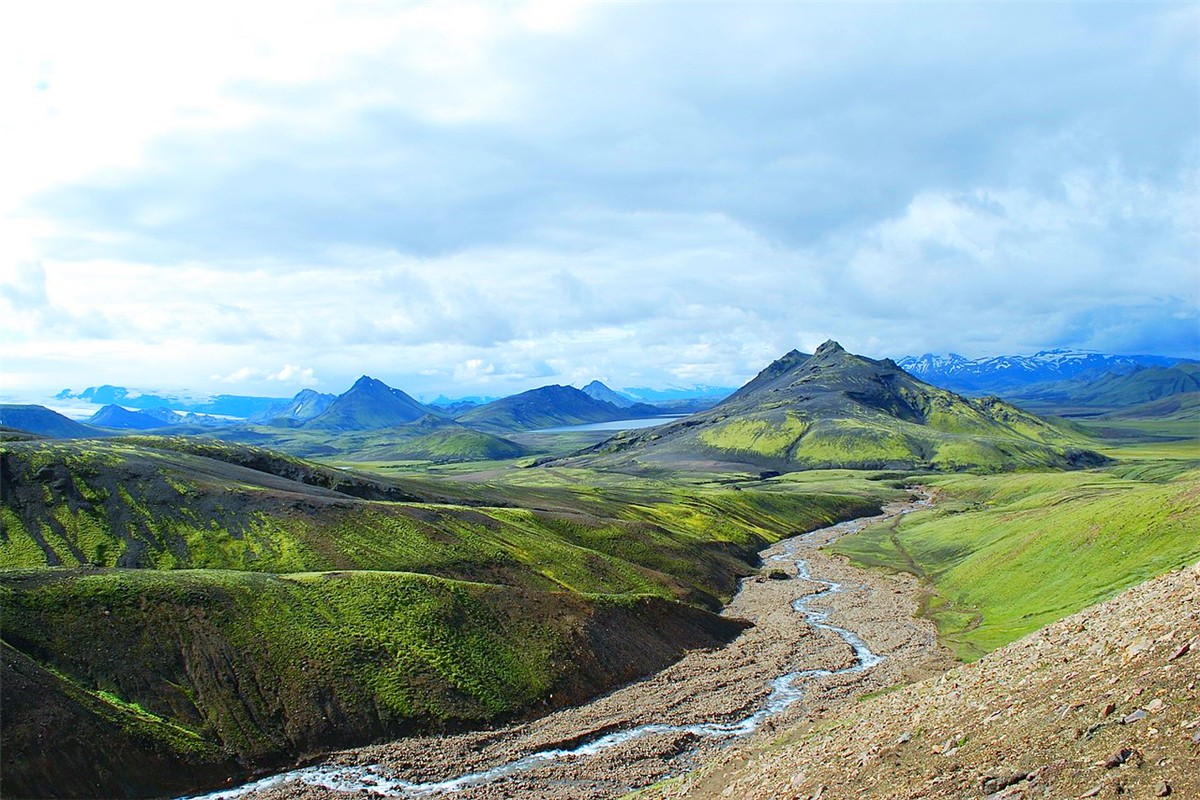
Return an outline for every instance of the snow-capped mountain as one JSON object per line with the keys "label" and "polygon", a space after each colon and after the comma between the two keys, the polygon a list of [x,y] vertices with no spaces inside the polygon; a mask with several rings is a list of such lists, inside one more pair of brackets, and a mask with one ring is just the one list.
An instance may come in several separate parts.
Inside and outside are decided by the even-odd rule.
{"label": "snow-capped mountain", "polygon": [[970,359],[952,353],[947,355],[925,354],[919,357],[909,356],[897,361],[901,368],[931,384],[952,390],[973,392],[1002,391],[1038,383],[1068,379],[1086,372],[1127,372],[1139,366],[1170,366],[1184,359],[1144,355],[1125,356],[1070,349],[1053,349],[1038,352],[1032,355],[1007,355]]}

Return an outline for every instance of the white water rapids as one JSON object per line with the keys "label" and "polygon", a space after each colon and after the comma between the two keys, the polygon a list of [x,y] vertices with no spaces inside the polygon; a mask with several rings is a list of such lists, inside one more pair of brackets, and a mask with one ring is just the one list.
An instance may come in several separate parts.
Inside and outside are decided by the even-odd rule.
{"label": "white water rapids", "polygon": [[[811,682],[819,678],[868,670],[882,661],[883,657],[872,652],[856,633],[828,623],[829,612],[813,610],[808,606],[824,597],[847,590],[841,583],[811,576],[806,559],[797,557],[797,551],[813,536],[837,531],[839,536],[855,532],[888,516],[852,520],[797,536],[779,543],[782,552],[769,557],[770,561],[793,562],[800,579],[823,585],[822,589],[795,599],[791,604],[811,628],[834,633],[853,649],[854,659],[850,666],[838,670],[812,669],[792,671],[772,681],[772,691],[759,709],[749,716],[734,722],[709,722],[683,725],[647,724],[601,736],[571,749],[550,749],[539,751],[489,769],[431,782],[414,782],[383,774],[381,765],[353,766],[321,765],[289,771],[237,787],[193,798],[197,800],[233,800],[251,792],[293,782],[300,782],[338,792],[364,792],[383,797],[415,798],[454,792],[486,784],[563,759],[582,758],[642,737],[667,733],[685,733],[708,739],[719,739],[745,736],[755,731],[763,721],[784,711],[802,699]],[[898,516],[915,509],[910,507],[893,513]]]}

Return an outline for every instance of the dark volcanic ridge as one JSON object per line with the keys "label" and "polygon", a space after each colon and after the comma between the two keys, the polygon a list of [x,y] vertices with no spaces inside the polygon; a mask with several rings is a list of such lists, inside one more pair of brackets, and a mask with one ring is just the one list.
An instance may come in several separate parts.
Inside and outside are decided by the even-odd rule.
{"label": "dark volcanic ridge", "polygon": [[1002,470],[1025,467],[1073,468],[1094,466],[1105,462],[1084,437],[993,397],[966,398],[917,380],[888,359],[878,361],[849,353],[830,340],[809,356],[795,351],[786,354],[723,402],[708,410],[663,426],[621,433],[570,458],[566,463],[619,468],[664,466],[700,463],[746,469],[781,469],[849,468],[928,470]]}

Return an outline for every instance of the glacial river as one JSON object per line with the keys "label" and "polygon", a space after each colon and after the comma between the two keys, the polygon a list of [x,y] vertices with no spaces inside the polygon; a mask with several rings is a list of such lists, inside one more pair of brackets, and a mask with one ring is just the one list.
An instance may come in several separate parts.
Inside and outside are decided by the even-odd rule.
{"label": "glacial river", "polygon": [[373,796],[416,798],[452,793],[487,784],[562,760],[584,759],[644,737],[666,734],[688,734],[702,739],[717,740],[748,736],[759,728],[764,721],[785,711],[803,698],[809,685],[818,678],[866,671],[880,663],[884,657],[872,652],[856,632],[829,622],[829,612],[813,609],[812,605],[831,595],[855,588],[810,574],[808,560],[800,557],[798,551],[813,546],[805,540],[836,530],[842,535],[855,532],[866,525],[915,510],[912,505],[884,517],[861,518],[785,540],[772,548],[780,551],[768,557],[768,561],[793,564],[798,578],[818,584],[821,589],[792,600],[791,607],[810,628],[833,633],[853,650],[853,658],[849,666],[839,669],[801,669],[780,675],[772,681],[770,693],[755,711],[735,721],[714,721],[681,725],[645,724],[606,734],[568,749],[545,749],[484,769],[424,782],[407,780],[400,775],[390,774],[380,765],[355,766],[335,765],[318,765],[282,773],[235,788],[204,795],[194,800],[233,800],[254,791],[296,782],[337,792],[366,793]]}

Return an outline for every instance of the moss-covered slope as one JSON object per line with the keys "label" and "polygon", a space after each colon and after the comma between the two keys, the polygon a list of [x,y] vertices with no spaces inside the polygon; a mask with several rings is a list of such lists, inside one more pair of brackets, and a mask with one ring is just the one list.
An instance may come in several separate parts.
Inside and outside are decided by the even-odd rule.
{"label": "moss-covered slope", "polygon": [[[4,751],[3,782],[14,794],[134,796],[196,789],[222,769],[241,775],[316,751],[416,730],[477,723],[580,699],[661,667],[690,647],[713,646],[737,630],[708,611],[732,594],[759,546],[783,535],[877,509],[879,495],[818,493],[787,483],[742,489],[684,488],[629,480],[609,485],[440,486],[439,502],[393,501],[432,494],[433,481],[395,484],[252,448],[200,440],[138,436],[130,439],[14,442],[0,445],[0,637],[6,645]],[[61,745],[81,767],[59,772],[41,753]],[[71,738],[75,728],[89,731],[85,745]]]}
{"label": "moss-covered slope", "polygon": [[1122,465],[1099,471],[992,476],[955,476],[933,480],[943,498],[935,509],[909,515],[893,526],[878,526],[838,542],[836,549],[858,563],[913,572],[926,580],[931,594],[927,610],[962,657],[972,658],[1010,642],[1044,625],[1095,603],[1168,570],[1194,563],[1200,556],[1200,472],[1195,461]]}
{"label": "moss-covered slope", "polygon": [[[56,571],[0,573],[1,624],[5,643],[23,656],[5,658],[6,724],[4,734],[6,796],[112,796],[120,789],[141,796],[191,789],[241,768],[282,764],[297,755],[450,724],[478,723],[531,708],[550,698],[560,706],[660,668],[688,648],[714,646],[740,630],[737,623],[649,596],[594,600],[574,593],[531,592],[404,573],[345,572],[268,575],[241,572],[117,570],[82,574]],[[615,633],[638,640],[637,657],[616,662],[604,655]],[[67,749],[89,768],[76,773],[51,756]],[[90,746],[81,747],[75,726],[80,721],[92,728]],[[122,754],[119,764],[104,758],[106,748]],[[70,723],[59,730],[40,724],[52,719]]]}

